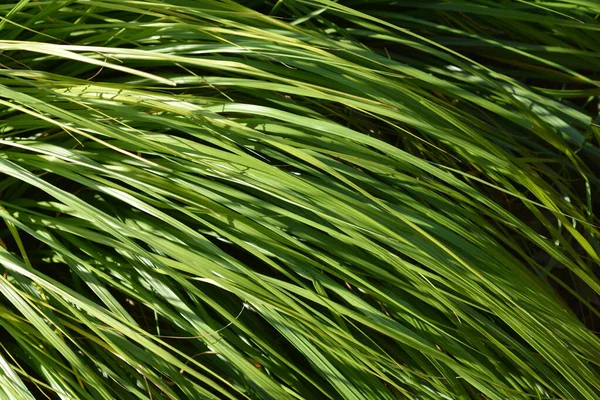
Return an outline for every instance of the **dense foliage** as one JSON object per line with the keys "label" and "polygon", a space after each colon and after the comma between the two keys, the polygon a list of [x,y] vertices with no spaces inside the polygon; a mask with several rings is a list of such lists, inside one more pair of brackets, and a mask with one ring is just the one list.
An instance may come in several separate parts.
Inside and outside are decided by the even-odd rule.
{"label": "dense foliage", "polygon": [[0,399],[595,399],[600,398],[600,218],[600,129],[595,123],[600,92],[600,3],[596,0],[419,0],[280,0],[276,1],[182,0],[10,0],[0,3]]}

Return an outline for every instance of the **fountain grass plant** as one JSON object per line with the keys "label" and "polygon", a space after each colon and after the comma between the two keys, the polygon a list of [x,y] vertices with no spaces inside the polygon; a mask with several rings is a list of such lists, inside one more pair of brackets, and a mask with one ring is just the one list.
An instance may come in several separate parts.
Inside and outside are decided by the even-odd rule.
{"label": "fountain grass plant", "polygon": [[600,395],[600,294],[599,252],[600,130],[597,125],[600,63],[600,2],[589,0],[526,1],[458,0],[391,1],[387,0],[238,1],[220,0],[10,0],[0,4],[0,399],[45,399],[597,399]]}

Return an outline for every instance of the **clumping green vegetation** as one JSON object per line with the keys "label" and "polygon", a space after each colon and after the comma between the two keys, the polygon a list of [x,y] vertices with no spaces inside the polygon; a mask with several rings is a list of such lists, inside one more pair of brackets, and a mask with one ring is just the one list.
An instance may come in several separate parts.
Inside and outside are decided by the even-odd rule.
{"label": "clumping green vegetation", "polygon": [[596,122],[600,89],[600,3],[596,0],[309,0],[7,0],[0,5],[0,398],[8,400],[50,399],[600,399],[600,218],[600,129]]}

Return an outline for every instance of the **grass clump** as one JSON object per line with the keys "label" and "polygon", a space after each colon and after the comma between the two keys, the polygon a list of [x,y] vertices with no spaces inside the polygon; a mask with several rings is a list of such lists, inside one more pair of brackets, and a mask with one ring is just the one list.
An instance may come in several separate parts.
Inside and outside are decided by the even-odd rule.
{"label": "grass clump", "polygon": [[600,182],[597,116],[600,40],[599,5],[594,1],[355,1],[24,0],[0,4],[0,306],[0,399],[269,399],[596,399],[600,385],[598,209]]}

